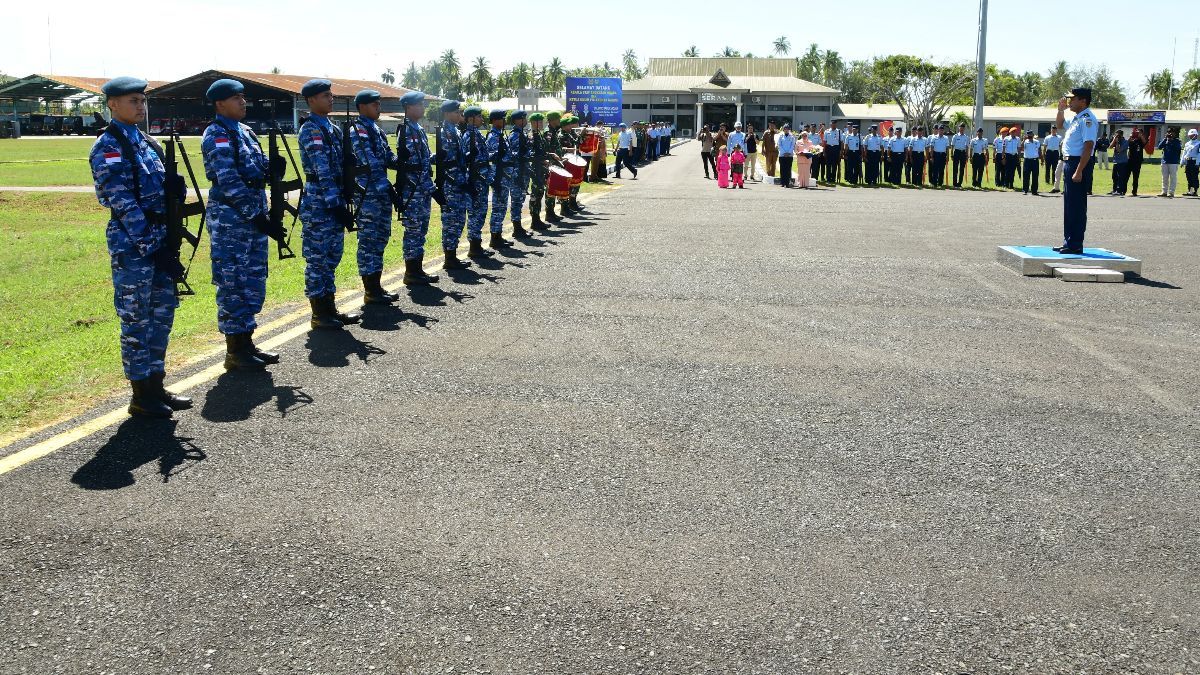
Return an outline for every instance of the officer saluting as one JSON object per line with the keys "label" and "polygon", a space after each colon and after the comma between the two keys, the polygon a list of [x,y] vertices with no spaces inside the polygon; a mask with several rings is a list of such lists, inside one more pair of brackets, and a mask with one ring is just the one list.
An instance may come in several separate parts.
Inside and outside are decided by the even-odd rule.
{"label": "officer saluting", "polygon": [[[218,330],[226,337],[227,352],[224,365],[227,370],[263,371],[267,364],[279,363],[279,354],[258,350],[251,339],[266,295],[268,236],[282,242],[286,236],[282,223],[273,223],[269,220],[265,186],[271,166],[255,134],[240,121],[247,115],[243,84],[233,79],[219,79],[209,87],[205,96],[215,106],[215,119],[205,130],[201,146],[205,172],[211,184],[206,210],[211,245],[212,277],[216,290]],[[284,160],[280,157],[274,168],[281,177],[286,168]]]}
{"label": "officer saluting", "polygon": [[299,143],[302,167],[307,179],[301,198],[299,214],[304,227],[302,254],[306,261],[305,278],[305,291],[312,308],[311,326],[316,329],[341,329],[344,325],[359,323],[362,314],[337,312],[334,297],[336,290],[335,273],[343,253],[344,229],[353,223],[352,207],[342,195],[342,140],[341,129],[332,124],[327,117],[335,104],[328,79],[313,79],[304,84],[301,91],[311,113],[299,130]]}
{"label": "officer saluting", "polygon": [[423,269],[424,250],[431,214],[431,202],[435,189],[431,170],[433,161],[425,132],[419,122],[425,111],[425,93],[411,90],[399,99],[406,119],[398,131],[397,154],[398,158],[397,183],[400,215],[404,229],[403,242],[403,253],[405,260],[405,272],[403,280],[404,285],[426,285],[438,281],[438,276],[426,274]]}
{"label": "officer saluting", "polygon": [[[1065,183],[1064,196],[1064,244],[1053,249],[1063,254],[1082,255],[1087,221],[1087,189],[1091,182],[1093,167],[1091,160],[1099,129],[1099,123],[1090,109],[1092,93],[1090,88],[1071,89],[1070,96],[1059,100],[1056,125],[1064,129],[1062,145],[1063,151],[1064,174],[1069,177]],[[1069,108],[1076,115],[1066,126],[1064,111]]]}
{"label": "officer saluting", "polygon": [[98,202],[112,212],[106,230],[114,287],[114,303],[120,322],[122,363],[132,387],[129,414],[169,418],[174,410],[191,408],[192,400],[164,391],[165,357],[177,302],[174,280],[184,272],[176,252],[166,245],[165,194],[168,189],[184,194],[186,189],[178,176],[168,184],[161,154],[151,145],[157,145],[136,128],[146,117],[146,80],[119,76],[101,87],[113,120],[95,142],[89,156]]}
{"label": "officer saluting", "polygon": [[360,116],[350,127],[351,145],[358,165],[366,167],[366,173],[355,178],[362,194],[357,214],[358,233],[357,264],[364,288],[364,304],[392,304],[400,297],[384,290],[381,284],[384,252],[391,236],[393,202],[388,170],[398,168],[398,163],[385,134],[376,123],[380,115],[380,91],[365,89],[356,94],[354,101]]}

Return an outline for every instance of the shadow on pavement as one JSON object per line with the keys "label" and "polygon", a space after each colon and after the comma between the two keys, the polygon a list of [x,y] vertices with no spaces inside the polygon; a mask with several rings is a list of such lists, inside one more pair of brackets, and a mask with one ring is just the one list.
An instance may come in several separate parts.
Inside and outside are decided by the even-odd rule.
{"label": "shadow on pavement", "polygon": [[[504,277],[479,271],[480,265],[480,260],[475,260],[470,268],[455,270],[447,270],[443,273],[455,283],[465,285],[480,285],[485,282],[489,282],[493,284],[498,284]],[[493,266],[484,268],[485,269],[499,269],[504,266],[502,262],[491,263],[484,262]],[[490,258],[485,261],[492,261]]]}
{"label": "shadow on pavement", "polygon": [[[468,300],[474,299],[474,295],[455,290],[445,290],[436,285],[432,285],[408,287],[407,291],[410,298],[414,304],[425,307],[442,307],[447,306],[452,302],[460,305]],[[450,276],[451,271],[442,270],[441,275]]]}
{"label": "shadow on pavement", "polygon": [[258,373],[226,372],[218,377],[213,387],[207,392],[200,416],[209,421],[221,423],[248,420],[253,411],[271,400],[275,400],[276,409],[283,417],[292,409],[313,403],[312,397],[303,391],[302,386],[276,385],[270,371]]}
{"label": "shadow on pavement", "polygon": [[359,339],[349,330],[310,330],[305,346],[309,349],[309,362],[316,367],[344,367],[350,364],[349,356],[356,356],[358,360],[365,363],[373,356],[384,355],[386,351]]}
{"label": "shadow on pavement", "polygon": [[360,324],[364,329],[376,331],[398,331],[404,323],[410,323],[420,328],[427,328],[432,323],[436,323],[438,319],[425,315],[412,312],[406,312],[396,305],[365,305],[362,310],[363,316]]}
{"label": "shadow on pavement", "polygon": [[1182,287],[1166,282],[1153,280],[1134,274],[1126,274],[1126,283],[1134,285],[1143,286],[1153,288],[1177,290],[1181,290]]}
{"label": "shadow on pavement", "polygon": [[175,431],[178,421],[131,417],[118,426],[111,438],[98,449],[95,456],[72,475],[71,482],[86,490],[112,490],[131,486],[136,482],[135,471],[140,467],[158,460],[158,474],[164,482],[206,458],[205,453],[192,442],[193,438],[176,436]]}

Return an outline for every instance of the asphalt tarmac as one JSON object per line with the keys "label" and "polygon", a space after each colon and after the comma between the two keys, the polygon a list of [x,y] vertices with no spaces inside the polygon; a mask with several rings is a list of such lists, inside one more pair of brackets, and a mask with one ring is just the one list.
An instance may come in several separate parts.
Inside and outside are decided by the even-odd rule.
{"label": "asphalt tarmac", "polygon": [[591,205],[588,216],[408,297],[344,333],[311,333],[283,346],[283,362],[266,374],[227,374],[193,392],[198,405],[170,422],[127,420],[0,477],[0,673],[387,673],[1200,672],[1200,415],[1199,201],[1093,198],[1088,242],[1144,259],[1144,277],[1125,284],[1078,284],[1018,276],[994,262],[997,245],[1058,243],[1062,203],[1058,196],[844,188],[800,192],[753,182],[746,190],[721,190],[701,176],[695,144],[687,144]]}

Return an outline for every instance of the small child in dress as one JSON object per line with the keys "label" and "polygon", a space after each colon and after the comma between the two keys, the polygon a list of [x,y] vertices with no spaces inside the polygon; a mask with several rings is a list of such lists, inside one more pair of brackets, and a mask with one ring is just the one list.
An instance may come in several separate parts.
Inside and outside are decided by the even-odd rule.
{"label": "small child in dress", "polygon": [[740,144],[735,146],[734,151],[730,157],[731,169],[732,187],[742,189],[744,189],[743,176],[746,157]]}
{"label": "small child in dress", "polygon": [[726,188],[730,187],[730,158],[725,147],[720,147],[716,162],[718,188]]}

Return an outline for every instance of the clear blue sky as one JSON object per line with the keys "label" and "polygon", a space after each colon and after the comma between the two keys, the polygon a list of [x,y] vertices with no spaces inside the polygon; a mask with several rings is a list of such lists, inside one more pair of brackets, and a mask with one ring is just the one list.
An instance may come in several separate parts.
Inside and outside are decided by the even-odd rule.
{"label": "clear blue sky", "polygon": [[[974,0],[891,2],[812,3],[803,18],[793,9],[738,11],[736,3],[701,0],[690,3],[630,3],[628,12],[616,17],[603,10],[571,10],[577,30],[566,30],[568,14],[541,0],[517,10],[512,3],[400,1],[383,3],[264,0],[252,3],[228,0],[108,3],[62,1],[9,3],[0,49],[0,70],[18,76],[51,69],[60,74],[87,76],[139,75],[151,79],[171,80],[213,67],[264,72],[275,66],[292,73],[376,79],[388,66],[400,74],[410,61],[427,62],[448,47],[457,51],[465,69],[476,55],[487,57],[495,73],[521,60],[542,63],[557,55],[569,66],[603,62],[619,63],[622,50],[633,48],[643,61],[649,56],[677,56],[692,43],[707,57],[727,46],[766,57],[776,36],[787,35],[796,54],[814,41],[850,60],[897,52],[929,57],[937,61],[974,60],[978,3]],[[1193,39],[1200,36],[1200,6],[1195,1],[1165,0],[1144,5],[1107,1],[1073,3],[1039,0],[991,0],[988,60],[1016,71],[1046,71],[1055,60],[1108,66],[1132,95],[1149,72],[1171,66],[1172,40],[1178,38],[1176,73],[1192,66]],[[133,37],[144,30],[167,39],[167,52],[153,51],[162,41]],[[910,28],[897,35],[898,18]]]}

